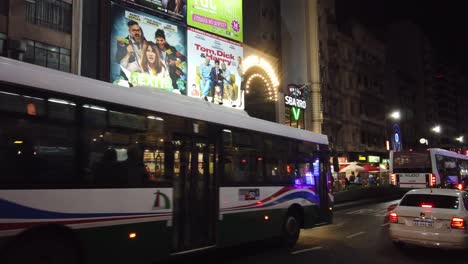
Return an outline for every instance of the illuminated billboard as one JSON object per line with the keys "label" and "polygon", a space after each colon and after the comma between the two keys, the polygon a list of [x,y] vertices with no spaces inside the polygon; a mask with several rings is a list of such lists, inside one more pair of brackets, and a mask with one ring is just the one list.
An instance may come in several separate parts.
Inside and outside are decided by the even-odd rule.
{"label": "illuminated billboard", "polygon": [[159,13],[159,15],[172,20],[184,23],[186,23],[186,16],[187,6],[185,0],[120,0],[123,2],[130,3],[134,5],[149,9],[150,10]]}
{"label": "illuminated billboard", "polygon": [[[188,28],[187,34],[188,42],[187,46],[189,62],[188,69],[188,95],[192,97],[196,97],[235,108],[244,109],[244,98],[242,88],[242,66],[238,66],[242,60],[243,52],[243,48],[242,44],[232,41],[192,28]],[[217,66],[215,62],[219,62]],[[216,72],[220,73],[217,76]]]}
{"label": "illuminated billboard", "polygon": [[243,41],[243,28],[242,5],[242,0],[187,0],[187,24],[194,27],[228,38],[241,42]]}
{"label": "illuminated billboard", "polygon": [[187,94],[186,83],[187,78],[186,53],[186,28],[172,22],[112,3],[111,8],[110,68],[110,74],[111,82],[121,85],[130,87],[137,86],[147,86],[158,88],[183,94]]}

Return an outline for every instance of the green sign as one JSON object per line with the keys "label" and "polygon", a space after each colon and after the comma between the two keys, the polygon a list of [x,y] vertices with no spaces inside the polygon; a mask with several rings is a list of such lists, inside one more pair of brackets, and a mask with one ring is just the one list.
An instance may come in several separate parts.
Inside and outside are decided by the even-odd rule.
{"label": "green sign", "polygon": [[300,114],[301,109],[300,108],[292,107],[291,110],[292,108],[293,115],[293,119],[296,121],[298,121]]}
{"label": "green sign", "polygon": [[187,3],[188,10],[187,15],[187,24],[194,27],[228,38],[241,42],[243,41],[243,33],[242,0],[188,0]]}

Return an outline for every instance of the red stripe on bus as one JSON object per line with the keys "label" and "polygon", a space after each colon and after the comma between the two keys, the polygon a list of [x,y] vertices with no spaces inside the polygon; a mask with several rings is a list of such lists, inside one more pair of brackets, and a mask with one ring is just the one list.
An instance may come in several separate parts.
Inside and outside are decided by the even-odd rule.
{"label": "red stripe on bus", "polygon": [[137,217],[121,217],[117,218],[99,219],[74,220],[64,221],[51,221],[31,222],[9,223],[0,223],[0,231],[8,230],[21,229],[27,228],[39,225],[46,224],[58,224],[67,225],[78,224],[91,223],[108,222],[122,220],[129,220],[149,218],[165,216],[168,216],[172,214],[166,214],[164,215],[141,216]]}

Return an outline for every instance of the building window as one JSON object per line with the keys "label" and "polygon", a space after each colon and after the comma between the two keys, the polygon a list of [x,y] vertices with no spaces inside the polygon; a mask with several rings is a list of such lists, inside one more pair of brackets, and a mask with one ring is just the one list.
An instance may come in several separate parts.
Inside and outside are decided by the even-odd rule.
{"label": "building window", "polygon": [[24,61],[34,64],[66,72],[70,72],[70,63],[71,59],[70,50],[68,49],[53,46],[29,40],[27,42],[27,49],[24,55]]}
{"label": "building window", "polygon": [[7,37],[6,34],[2,33],[0,33],[0,56],[5,56],[6,42]]}
{"label": "building window", "polygon": [[72,4],[64,1],[56,0],[26,0],[26,20],[30,23],[38,25],[47,27],[56,30],[71,33],[72,23]]}

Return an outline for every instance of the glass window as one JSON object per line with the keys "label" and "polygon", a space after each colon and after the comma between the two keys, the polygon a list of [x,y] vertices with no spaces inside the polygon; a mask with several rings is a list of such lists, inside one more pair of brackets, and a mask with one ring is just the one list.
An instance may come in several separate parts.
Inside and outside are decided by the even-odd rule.
{"label": "glass window", "polygon": [[71,33],[72,17],[72,5],[64,1],[56,0],[25,0],[26,6],[26,20],[30,23],[69,33]]}
{"label": "glass window", "polygon": [[406,195],[400,203],[400,206],[420,207],[424,204],[430,205],[434,208],[453,209],[459,209],[459,201],[457,196],[438,195],[420,194],[410,194]]}
{"label": "glass window", "polygon": [[54,184],[70,184],[75,182],[76,178],[75,147],[74,149],[75,137],[76,139],[74,127],[57,124],[47,123],[25,117],[4,116],[0,125],[0,153],[2,177],[0,177],[0,184],[18,184],[46,186]]}
{"label": "glass window", "polygon": [[44,44],[43,43],[27,40],[27,47],[23,61],[27,62],[66,72],[70,72],[70,49],[61,48]]}
{"label": "glass window", "polygon": [[261,135],[254,133],[247,133],[225,129],[223,131],[224,153],[224,158],[223,162],[224,166],[224,181],[227,183],[243,183],[245,184],[253,182],[264,182],[264,176],[263,170],[264,166],[264,160],[262,150],[262,142]]}

